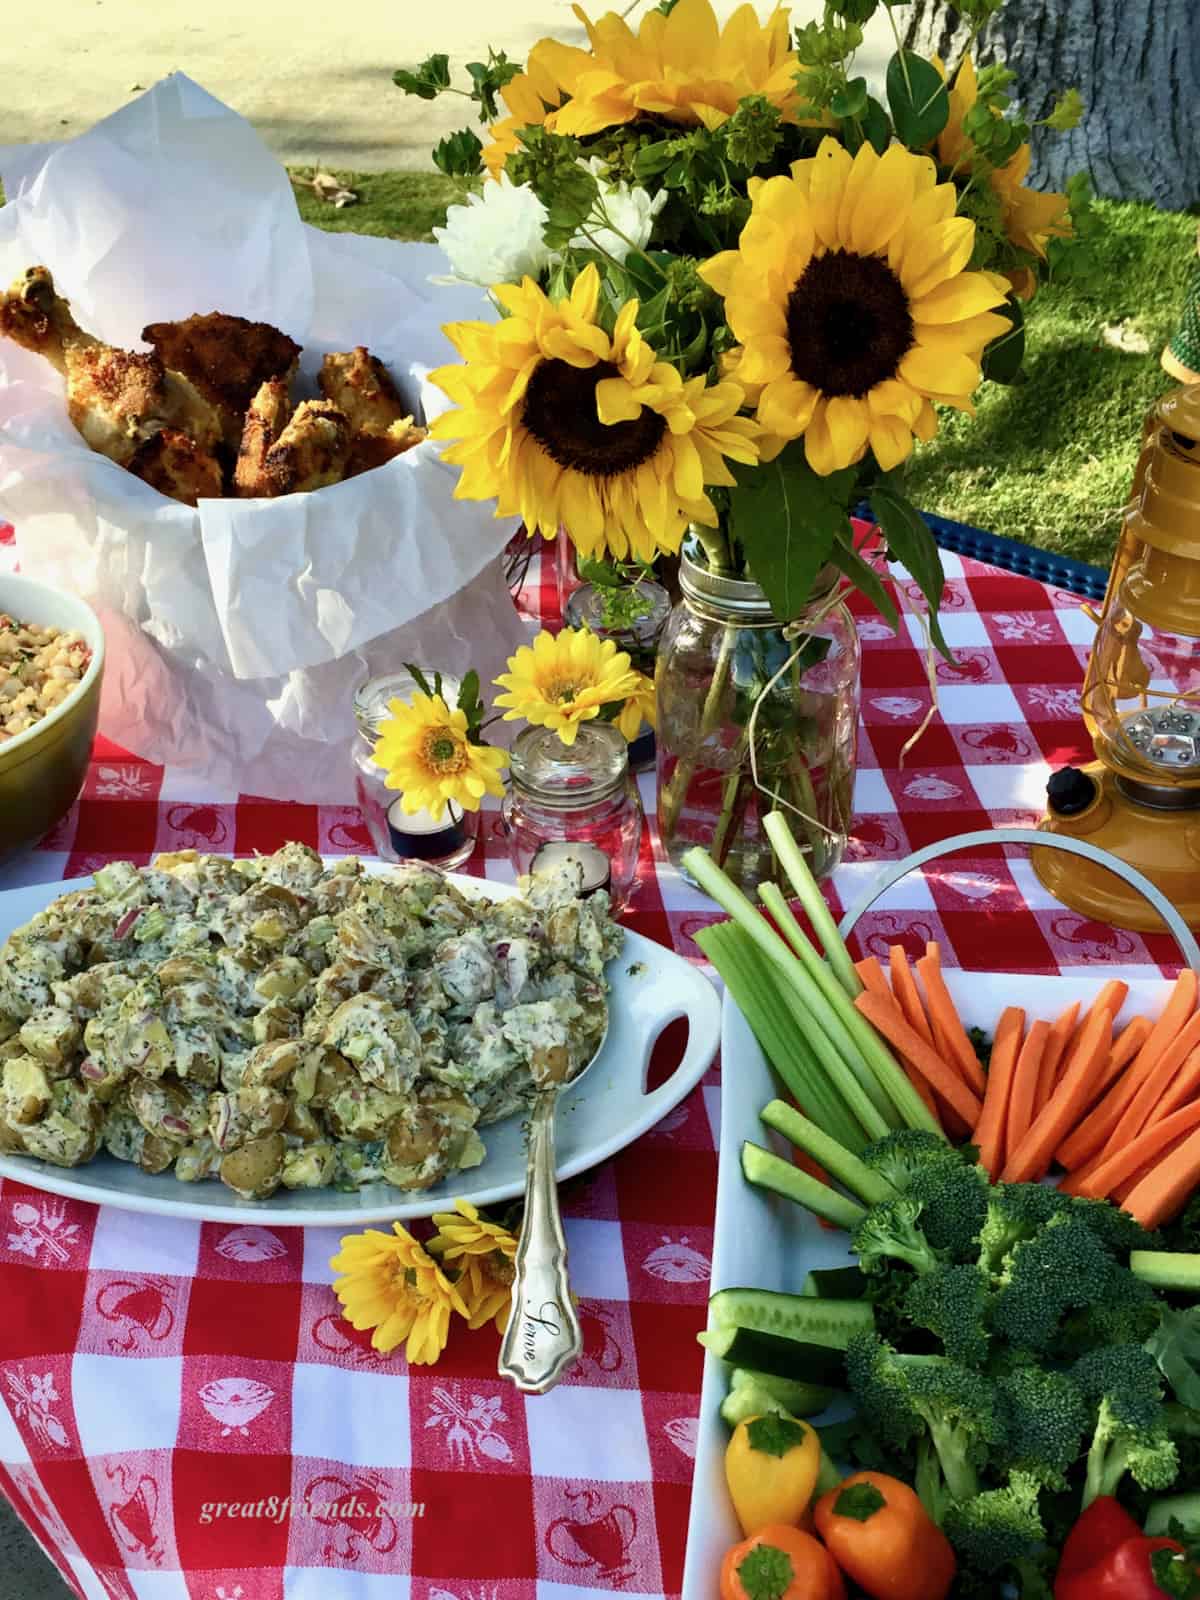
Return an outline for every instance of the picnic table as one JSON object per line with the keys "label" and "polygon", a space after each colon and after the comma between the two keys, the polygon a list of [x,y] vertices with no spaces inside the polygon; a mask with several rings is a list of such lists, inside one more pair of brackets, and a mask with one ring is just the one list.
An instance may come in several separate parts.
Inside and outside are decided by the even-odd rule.
{"label": "picnic table", "polygon": [[[146,1216],[54,1198],[19,1182],[0,1182],[0,1486],[78,1594],[96,1600],[575,1600],[590,1593],[669,1597],[680,1590],[689,1501],[713,1227],[721,1073],[716,1065],[699,1089],[632,1148],[564,1187],[563,1204],[586,1352],[571,1375],[549,1395],[525,1400],[495,1374],[498,1335],[456,1328],[437,1366],[409,1368],[400,1353],[381,1357],[340,1318],[328,1268],[338,1231],[204,1223]],[[939,714],[901,766],[901,749],[931,702],[919,630],[911,615],[900,637],[854,600],[863,644],[863,705],[853,839],[829,890],[837,910],[858,896],[881,862],[957,832],[1037,821],[1048,768],[1089,754],[1077,697],[1093,629],[1075,593],[948,553],[943,625],[956,661],[937,663]],[[80,876],[117,857],[145,864],[156,851],[268,852],[297,839],[326,854],[369,853],[369,838],[356,810],[205,793],[189,780],[99,740],[79,804],[39,849],[0,869],[0,888]],[[946,965],[1053,974],[1084,963],[1172,971],[1171,941],[1099,926],[1049,900],[1024,855],[996,849],[947,859],[897,885],[859,924],[865,950],[940,941]],[[640,778],[650,824],[628,926],[700,962],[693,935],[718,915],[668,864],[653,829],[653,773]],[[510,878],[498,815],[487,813],[471,872]],[[525,597],[550,622],[555,587],[535,562]]]}

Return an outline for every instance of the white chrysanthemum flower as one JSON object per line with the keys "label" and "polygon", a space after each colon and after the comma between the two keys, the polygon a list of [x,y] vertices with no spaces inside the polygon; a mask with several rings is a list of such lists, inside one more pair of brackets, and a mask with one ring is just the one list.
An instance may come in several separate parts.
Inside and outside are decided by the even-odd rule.
{"label": "white chrysanthemum flower", "polygon": [[654,196],[639,186],[631,186],[624,181],[613,184],[605,180],[610,167],[599,156],[580,163],[596,178],[599,192],[594,210],[570,243],[575,247],[600,250],[623,264],[631,249],[644,250],[649,242],[655,219],[669,198],[665,190]]}
{"label": "white chrysanthemum flower", "polygon": [[537,280],[555,256],[543,240],[549,212],[529,185],[514,185],[505,173],[498,182],[485,183],[481,193],[469,195],[466,204],[449,207],[445,227],[432,229],[453,270],[451,277],[439,281],[470,283],[487,289],[502,283],[519,283],[527,275]]}

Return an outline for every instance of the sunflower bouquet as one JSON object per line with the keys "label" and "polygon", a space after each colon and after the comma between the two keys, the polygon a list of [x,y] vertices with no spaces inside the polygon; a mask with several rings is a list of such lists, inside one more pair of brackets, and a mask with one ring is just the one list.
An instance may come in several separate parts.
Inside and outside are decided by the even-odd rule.
{"label": "sunflower bouquet", "polygon": [[[431,428],[460,472],[459,497],[495,500],[498,515],[521,517],[529,534],[566,534],[584,558],[643,563],[679,550],[712,573],[754,581],[782,626],[804,616],[819,576],[831,569],[897,623],[874,562],[856,549],[849,513],[865,501],[891,554],[906,566],[927,598],[933,643],[945,650],[936,615],[944,581],[935,540],[903,492],[903,467],[917,443],[934,438],[943,406],[970,413],[981,380],[1017,381],[1024,353],[1023,303],[1064,255],[1086,195],[1041,194],[1027,187],[1030,127],[1012,100],[1012,74],[995,65],[976,71],[969,50],[954,72],[903,47],[890,0],[827,0],[823,20],[795,29],[784,5],[762,21],[744,4],[721,27],[709,0],[663,0],[634,20],[635,4],[593,21],[576,5],[586,46],[543,38],[522,65],[494,52],[467,67],[487,142],[469,128],[442,142],[433,157],[445,172],[485,180],[437,233],[455,276],[487,287],[499,318],[446,327],[461,361],[433,374],[453,404]],[[852,66],[863,28],[882,2],[898,46],[876,90]],[[445,55],[394,75],[401,89],[428,98],[455,90]],[[979,29],[1004,0],[965,0],[957,9]],[[1052,129],[1072,126],[1082,108],[1069,92],[1046,121]],[[668,821],[680,815],[693,761],[665,798]]]}

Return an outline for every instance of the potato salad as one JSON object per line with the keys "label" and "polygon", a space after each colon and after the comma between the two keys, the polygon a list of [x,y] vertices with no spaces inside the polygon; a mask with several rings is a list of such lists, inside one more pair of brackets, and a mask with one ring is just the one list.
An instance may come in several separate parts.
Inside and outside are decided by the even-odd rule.
{"label": "potato salad", "polygon": [[478,1129],[524,1107],[536,1083],[574,1076],[598,1049],[607,1025],[606,965],[623,943],[604,892],[582,898],[582,868],[570,860],[520,883],[521,898],[469,897],[434,869],[416,865],[368,875],[355,857],[326,864],[308,847],[291,843],[272,856],[237,860],[185,851],[160,856],[147,868],[116,862],[96,872],[93,885],[65,895],[10,936],[0,951],[0,1150],[71,1168],[102,1153],[191,1183],[215,1175],[244,1198],[265,1198],[281,1187],[355,1189],[375,1181],[418,1191],[486,1157]]}

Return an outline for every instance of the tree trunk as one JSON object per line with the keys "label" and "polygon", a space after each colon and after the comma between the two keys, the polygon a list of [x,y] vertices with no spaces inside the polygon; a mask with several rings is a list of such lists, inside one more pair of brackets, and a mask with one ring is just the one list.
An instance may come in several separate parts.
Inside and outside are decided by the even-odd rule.
{"label": "tree trunk", "polygon": [[[1195,0],[1010,0],[984,29],[975,53],[981,64],[1000,60],[1017,74],[1014,89],[1031,124],[1047,116],[1060,91],[1077,87],[1086,105],[1080,126],[1062,135],[1034,127],[1032,186],[1061,191],[1072,172],[1086,171],[1097,194],[1108,198],[1145,200],[1167,209],[1184,209],[1200,198],[1200,4]],[[938,53],[949,67],[956,66],[970,32],[940,0],[913,0],[906,43],[925,54]]]}

